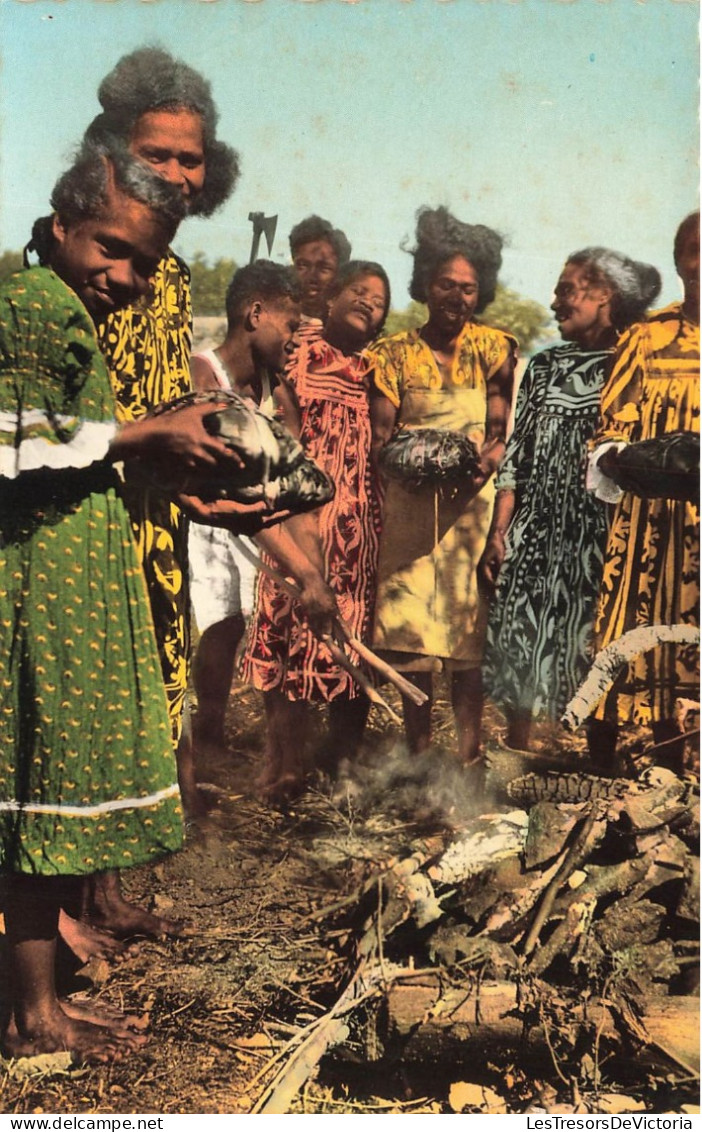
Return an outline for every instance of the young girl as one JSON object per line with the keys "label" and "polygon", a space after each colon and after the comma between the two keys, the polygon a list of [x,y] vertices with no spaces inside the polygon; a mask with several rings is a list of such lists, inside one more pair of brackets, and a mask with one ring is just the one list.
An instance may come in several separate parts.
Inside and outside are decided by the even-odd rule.
{"label": "young girl", "polygon": [[[341,268],[331,296],[323,336],[304,340],[288,375],[302,409],[300,439],[307,453],[334,479],[336,498],[317,513],[317,525],[301,546],[326,579],[335,596],[340,613],[361,640],[368,639],[372,622],[380,522],[380,502],[370,464],[369,365],[362,351],[379,332],[390,305],[390,287],[385,271],[376,263],[353,261]],[[353,757],[359,745],[369,709],[368,699],[333,661],[326,647],[313,632],[301,607],[266,576],[259,577],[256,611],[249,632],[249,643],[242,676],[264,692],[268,731],[268,752],[262,780],[264,790],[272,799],[283,799],[298,791],[304,778],[304,748],[308,701],[323,701],[330,704],[329,750],[334,761]]]}
{"label": "young girl", "polygon": [[109,1019],[94,1012],[82,1017],[56,997],[54,966],[59,910],[85,874],[149,862],[182,844],[181,810],[165,695],[144,584],[113,464],[128,459],[196,468],[231,460],[223,446],[205,432],[200,412],[127,424],[118,432],[106,367],[96,343],[94,321],[142,296],[184,213],[180,193],[127,154],[108,157],[90,146],[59,181],[52,196],[53,216],[36,223],[33,241],[42,265],[14,275],[0,290],[0,798],[0,865],[5,875],[5,921],[12,976],[12,1014],[2,1045],[10,1057],[69,1049],[76,1060],[109,1060],[141,1042],[122,1019]]}

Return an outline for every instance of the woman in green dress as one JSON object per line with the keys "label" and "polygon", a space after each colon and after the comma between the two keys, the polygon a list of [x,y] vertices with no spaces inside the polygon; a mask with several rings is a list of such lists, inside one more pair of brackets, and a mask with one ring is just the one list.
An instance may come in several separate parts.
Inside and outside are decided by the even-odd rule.
{"label": "woman in green dress", "polygon": [[142,466],[234,464],[222,445],[206,433],[199,410],[177,420],[159,418],[117,427],[107,370],[95,337],[95,320],[143,295],[184,211],[178,192],[128,155],[88,150],[58,182],[52,198],[55,215],[36,223],[34,237],[42,264],[12,276],[0,289],[0,547],[0,866],[4,874],[6,939],[12,971],[12,1016],[3,1038],[4,1053],[15,1057],[69,1049],[76,1060],[109,1060],[140,1043],[124,1023],[60,1004],[56,994],[54,968],[59,911],[83,875],[149,862],[181,846],[182,819],[167,707],[143,578],[113,464],[138,458]]}

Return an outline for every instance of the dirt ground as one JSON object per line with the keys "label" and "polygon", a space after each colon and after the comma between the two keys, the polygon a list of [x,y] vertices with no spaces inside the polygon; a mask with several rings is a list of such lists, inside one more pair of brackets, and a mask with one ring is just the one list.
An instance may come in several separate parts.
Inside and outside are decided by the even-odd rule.
{"label": "dirt ground", "polygon": [[[189,930],[181,939],[140,943],[138,954],[113,967],[99,960],[78,971],[64,954],[65,990],[81,989],[150,1019],[150,1042],[141,1053],[110,1067],[23,1072],[23,1065],[6,1063],[0,1067],[0,1109],[7,1113],[251,1113],[269,1077],[272,1058],[283,1060],[289,1039],[328,1010],[344,972],[343,932],[331,932],[325,913],[398,854],[411,851],[428,836],[450,840],[473,802],[450,755],[437,757],[444,771],[423,784],[391,789],[387,770],[397,759],[397,731],[376,708],[372,711],[363,758],[364,802],[334,800],[330,785],[319,784],[286,812],[267,807],[256,798],[255,781],[265,735],[259,696],[249,688],[234,687],[228,718],[228,749],[200,757],[199,778],[217,788],[217,805],[205,830],[190,827],[185,850],[155,867],[123,876],[128,895],[165,915],[183,918]],[[326,1059],[301,1090],[288,1111],[302,1113],[451,1113],[451,1083],[467,1077],[461,1064],[406,1073],[402,1065],[378,1075],[359,1057],[360,1065]],[[487,1080],[509,1079],[517,1112],[556,1093],[546,1074],[539,1080],[517,1066],[486,1066]],[[436,742],[448,753],[455,747],[449,708],[442,688],[438,689]],[[666,1099],[674,1107],[655,1111],[681,1111],[680,1103],[696,1103],[697,1080]],[[500,718],[487,712],[486,737],[502,738]]]}

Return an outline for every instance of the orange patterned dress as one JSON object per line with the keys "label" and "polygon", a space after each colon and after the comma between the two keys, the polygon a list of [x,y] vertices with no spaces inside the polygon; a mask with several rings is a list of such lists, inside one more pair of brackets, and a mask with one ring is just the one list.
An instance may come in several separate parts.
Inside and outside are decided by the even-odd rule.
{"label": "orange patterned dress", "polygon": [[[370,465],[371,432],[368,397],[369,364],[363,355],[344,355],[320,338],[303,340],[288,377],[299,399],[302,416],[301,442],[307,455],[331,476],[336,486],[336,498],[319,510],[319,531],[327,581],[336,596],[340,612],[360,640],[369,641],[373,615],[380,523],[380,503],[376,480]],[[359,694],[351,677],[334,663],[326,647],[312,634],[301,607],[264,574],[259,576],[255,613],[249,629],[247,649],[242,666],[242,678],[262,691],[279,690],[292,700],[332,700],[340,696],[352,698]]]}

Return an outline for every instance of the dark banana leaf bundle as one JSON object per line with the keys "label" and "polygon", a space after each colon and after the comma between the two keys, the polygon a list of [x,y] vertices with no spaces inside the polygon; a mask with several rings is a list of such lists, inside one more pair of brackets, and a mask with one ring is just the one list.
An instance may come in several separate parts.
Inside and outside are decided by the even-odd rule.
{"label": "dark banana leaf bundle", "polygon": [[271,511],[304,512],[325,504],[335,496],[335,486],[330,477],[305,455],[301,445],[281,423],[267,416],[250,400],[230,391],[222,390],[209,392],[192,392],[172,401],[161,404],[153,411],[153,415],[178,412],[191,405],[212,403],[212,411],[203,418],[204,426],[210,434],[217,437],[241,459],[244,467],[225,472],[220,468],[198,473],[189,482],[187,491],[206,502],[225,499],[247,504],[263,501]]}
{"label": "dark banana leaf bundle", "polygon": [[630,444],[618,452],[612,473],[615,482],[624,490],[645,498],[663,498],[693,502],[699,504],[700,492],[700,434],[689,431],[676,431],[663,436]]}
{"label": "dark banana leaf bundle", "polygon": [[399,429],[381,450],[378,459],[380,469],[387,478],[396,480],[407,488],[415,489],[427,486],[455,485],[474,476],[479,468],[479,455],[476,445],[463,434],[455,431],[427,428]]}

